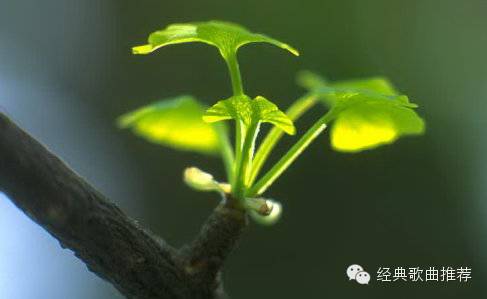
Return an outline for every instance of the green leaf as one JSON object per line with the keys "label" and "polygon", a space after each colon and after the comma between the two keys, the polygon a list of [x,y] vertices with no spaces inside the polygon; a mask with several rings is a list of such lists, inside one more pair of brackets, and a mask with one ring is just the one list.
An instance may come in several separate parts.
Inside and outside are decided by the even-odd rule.
{"label": "green leaf", "polygon": [[388,79],[381,77],[373,77],[369,78],[352,80],[338,81],[332,84],[334,88],[346,90],[346,89],[353,90],[357,92],[373,92],[384,95],[398,95],[399,93]]}
{"label": "green leaf", "polygon": [[298,82],[305,87],[310,89],[314,93],[332,110],[334,122],[331,132],[331,143],[334,150],[345,152],[357,152],[393,142],[402,136],[423,134],[425,129],[424,122],[413,109],[418,105],[409,102],[408,97],[400,94],[388,79],[377,77],[355,80],[328,82],[317,75],[310,72],[306,72],[298,77]]}
{"label": "green leaf", "polygon": [[271,44],[286,50],[297,56],[299,55],[297,50],[286,44],[262,34],[253,33],[241,26],[229,22],[217,21],[210,21],[206,22],[201,22],[172,24],[161,30],[151,33],[148,39],[148,44],[132,48],[134,54],[148,54],[160,48],[168,45],[193,42],[202,42],[217,47],[222,55],[226,57],[231,54],[236,52],[241,46],[251,43],[257,43],[262,42]]}
{"label": "green leaf", "polygon": [[337,112],[334,123],[331,130],[331,143],[333,148],[338,151],[347,152],[357,152],[368,149],[371,149],[381,145],[392,143],[402,136],[409,135],[416,135],[424,133],[424,122],[410,106],[396,99],[371,98],[363,95],[356,95],[336,105],[335,108]]}
{"label": "green leaf", "polygon": [[203,105],[198,102],[191,96],[181,96],[176,98],[160,101],[133,111],[122,116],[118,119],[118,123],[121,128],[130,128],[138,135],[152,142],[168,146],[176,149],[192,151],[208,154],[216,153],[220,148],[220,141],[215,126],[207,123],[201,120],[205,110]]}
{"label": "green leaf", "polygon": [[[361,79],[339,81],[329,82],[318,74],[308,71],[304,71],[299,73],[297,78],[298,84],[307,89],[316,93],[329,106],[333,106],[337,101],[355,96],[356,95],[367,95],[371,97],[389,99],[396,97],[397,100],[407,103],[408,100],[399,94],[399,93],[388,79],[381,77],[373,77]],[[411,105],[416,107],[416,105],[410,104]]]}
{"label": "green leaf", "polygon": [[346,90],[346,89],[365,92],[374,92],[385,95],[398,95],[399,93],[389,80],[383,77],[375,77],[360,79],[330,82],[320,75],[310,71],[300,71],[297,76],[297,81],[299,85],[309,90],[314,90],[325,87],[330,87],[332,88]]}
{"label": "green leaf", "polygon": [[273,103],[261,96],[258,96],[252,100],[248,97],[244,95],[239,96],[234,96],[218,102],[213,106],[208,109],[203,117],[204,121],[209,122],[214,122],[231,119],[240,120],[248,127],[259,122],[263,122],[270,123],[281,129],[290,135],[294,135],[296,131],[294,126],[292,120]]}

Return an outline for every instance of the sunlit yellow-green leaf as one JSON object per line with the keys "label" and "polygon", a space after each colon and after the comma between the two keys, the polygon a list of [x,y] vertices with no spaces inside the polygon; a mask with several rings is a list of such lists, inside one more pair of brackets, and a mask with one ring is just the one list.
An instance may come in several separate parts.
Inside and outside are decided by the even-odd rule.
{"label": "sunlit yellow-green leaf", "polygon": [[219,139],[215,126],[201,120],[205,110],[203,106],[190,96],[182,96],[172,99],[164,100],[141,108],[120,117],[118,121],[119,126],[123,128],[130,128],[138,135],[152,142],[168,146],[176,149],[194,151],[202,153],[214,153],[218,151],[220,147]]}
{"label": "sunlit yellow-green leaf", "polygon": [[408,102],[407,97],[401,95],[387,78],[379,77],[372,77],[359,79],[338,81],[330,82],[319,75],[309,71],[303,71],[298,74],[297,80],[300,85],[307,89],[314,92],[320,96],[322,101],[331,107],[338,101],[358,95],[365,95],[369,97],[388,99],[395,99],[411,105],[412,106],[417,106]]}
{"label": "sunlit yellow-green leaf", "polygon": [[350,89],[356,90],[358,92],[375,92],[384,95],[398,95],[398,92],[389,80],[383,77],[370,77],[370,78],[350,80],[338,81],[334,82],[332,85],[334,88],[343,90]]}
{"label": "sunlit yellow-green leaf", "polygon": [[254,33],[239,25],[228,22],[218,21],[210,21],[206,22],[200,22],[173,24],[169,25],[165,29],[153,32],[148,39],[148,44],[132,48],[134,54],[148,54],[159,48],[167,45],[194,42],[202,42],[216,47],[220,50],[221,54],[225,57],[231,53],[235,53],[241,46],[251,43],[260,43],[258,42],[268,43],[289,51],[295,55],[299,55],[298,51],[287,44],[262,34]]}
{"label": "sunlit yellow-green leaf", "polygon": [[366,92],[374,92],[385,95],[398,95],[399,93],[389,80],[383,77],[373,77],[358,79],[330,82],[323,77],[311,71],[300,71],[297,76],[297,81],[300,86],[310,90],[315,90],[324,87],[329,87],[344,91],[347,89],[352,90]]}
{"label": "sunlit yellow-green leaf", "polygon": [[389,80],[379,77],[342,81],[330,82],[311,72],[303,72],[298,78],[298,82],[317,96],[324,104],[332,109],[334,116],[334,123],[331,129],[331,143],[334,150],[345,152],[356,152],[377,147],[384,144],[392,143],[402,136],[409,135],[416,135],[424,133],[424,122],[414,110],[418,105],[409,102],[408,97],[399,93]]}
{"label": "sunlit yellow-green leaf", "polygon": [[287,133],[292,135],[295,134],[295,128],[291,119],[273,103],[261,96],[258,96],[253,100],[246,96],[242,95],[243,96],[234,96],[228,99],[219,101],[213,106],[208,109],[203,117],[204,120],[208,122],[215,122],[230,119],[241,120],[245,125],[249,126],[253,123],[260,122],[265,122],[270,123],[281,129]]}
{"label": "sunlit yellow-green leaf", "polygon": [[424,122],[416,113],[413,109],[390,100],[375,101],[357,98],[342,111],[338,113],[331,130],[331,141],[332,147],[336,150],[344,152],[357,152],[363,150],[374,148],[381,145],[392,143],[401,136],[422,134],[424,131]]}

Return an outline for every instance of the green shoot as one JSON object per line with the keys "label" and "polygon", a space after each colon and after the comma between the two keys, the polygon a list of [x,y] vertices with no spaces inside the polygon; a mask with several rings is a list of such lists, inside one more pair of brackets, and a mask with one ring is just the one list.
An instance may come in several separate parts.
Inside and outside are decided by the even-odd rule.
{"label": "green shoot", "polygon": [[[286,44],[262,34],[253,33],[238,25],[219,21],[210,21],[170,25],[149,35],[147,44],[133,48],[133,54],[149,54],[160,48],[168,45],[192,42],[201,42],[216,47],[227,65],[233,93],[229,98],[218,101],[205,111],[205,107],[192,97],[186,96],[158,102],[122,116],[119,120],[120,127],[130,128],[137,134],[150,141],[180,150],[189,150],[203,154],[218,155],[222,158],[227,175],[227,182],[219,182],[210,174],[193,167],[188,168],[184,173],[184,181],[192,188],[199,191],[215,191],[223,194],[238,207],[245,209],[256,222],[264,224],[274,224],[279,218],[282,208],[279,202],[260,197],[290,166],[303,152],[327,127],[331,128],[330,133],[331,145],[334,150],[349,153],[354,153],[392,143],[402,136],[423,134],[424,123],[414,110],[417,106],[409,102],[408,97],[400,94],[387,79],[379,78],[330,82],[311,72],[299,74],[298,83],[309,91],[290,106],[286,113],[282,112],[276,104],[261,96],[253,98],[245,94],[237,56],[238,48],[250,43],[268,43],[286,50],[297,56],[298,51]],[[317,103],[322,103],[328,110],[315,124],[305,132],[281,159],[259,178],[262,168],[284,134],[294,135],[296,131],[294,122]],[[235,142],[232,148],[227,129],[221,121],[233,120],[235,124]],[[257,143],[260,126],[269,122],[273,127],[258,147]]]}
{"label": "green shoot", "polygon": [[261,195],[295,160],[316,138],[322,132],[326,129],[328,122],[332,119],[333,115],[332,110],[317,121],[291,148],[256,184],[252,187],[246,195],[250,197],[253,197],[257,195]]}
{"label": "green shoot", "polygon": [[[258,175],[266,160],[278,142],[282,137],[284,133],[280,128],[274,126],[265,138],[259,148],[255,156],[253,163],[251,175],[249,184],[253,183]],[[311,93],[305,95],[297,100],[286,112],[290,120],[294,121],[298,119],[316,103],[317,96]]]}

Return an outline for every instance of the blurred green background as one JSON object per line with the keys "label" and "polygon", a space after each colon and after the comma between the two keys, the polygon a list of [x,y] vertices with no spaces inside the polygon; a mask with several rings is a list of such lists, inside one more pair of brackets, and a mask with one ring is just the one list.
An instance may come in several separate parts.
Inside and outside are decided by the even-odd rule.
{"label": "blurred green background", "polygon": [[[245,85],[249,95],[264,95],[283,108],[304,92],[295,85],[295,72],[304,69],[314,70],[333,80],[380,75],[387,76],[420,107],[419,112],[427,121],[427,133],[423,137],[401,139],[394,145],[354,155],[332,152],[327,134],[318,139],[266,194],[284,203],[284,213],[281,221],[273,227],[250,226],[239,247],[230,258],[224,273],[225,286],[232,298],[479,298],[487,295],[487,249],[487,163],[484,154],[487,149],[487,137],[485,133],[487,105],[487,2],[482,0],[339,1],[309,0],[188,1],[4,0],[0,3],[0,108],[49,147],[132,216],[177,247],[189,242],[219,200],[215,195],[194,193],[181,182],[184,167],[194,165],[223,177],[220,161],[189,153],[181,153],[149,143],[115,127],[114,120],[121,114],[159,99],[189,93],[210,104],[231,94],[225,66],[214,48],[201,44],[191,44],[168,47],[148,56],[131,56],[130,47],[144,42],[148,33],[174,22],[220,19],[240,23],[253,31],[262,32],[289,43],[302,51],[298,59],[272,46],[253,45],[243,48],[239,56]],[[2,197],[0,201],[0,298],[121,298],[113,288],[87,271],[79,261]],[[380,283],[375,280],[378,267],[472,267],[472,280],[468,282]],[[372,274],[372,282],[366,287],[347,280],[345,269],[356,262]],[[323,111],[315,110],[298,122],[298,131],[303,132]],[[294,138],[287,137],[273,158],[278,158]]]}

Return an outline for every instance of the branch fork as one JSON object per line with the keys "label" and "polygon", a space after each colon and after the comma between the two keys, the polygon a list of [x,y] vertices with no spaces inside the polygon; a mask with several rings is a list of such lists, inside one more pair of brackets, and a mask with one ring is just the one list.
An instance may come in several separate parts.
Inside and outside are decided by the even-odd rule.
{"label": "branch fork", "polygon": [[227,198],[221,202],[203,225],[201,230],[192,243],[177,250],[130,218],[68,167],[64,162],[12,122],[8,117],[0,113],[0,190],[6,194],[17,207],[59,241],[62,247],[69,249],[86,264],[89,270],[114,285],[126,298],[143,299],[174,298],[174,299],[199,298],[204,299],[225,297],[220,276],[225,260],[235,247],[248,222],[246,212],[232,205],[232,198]]}

